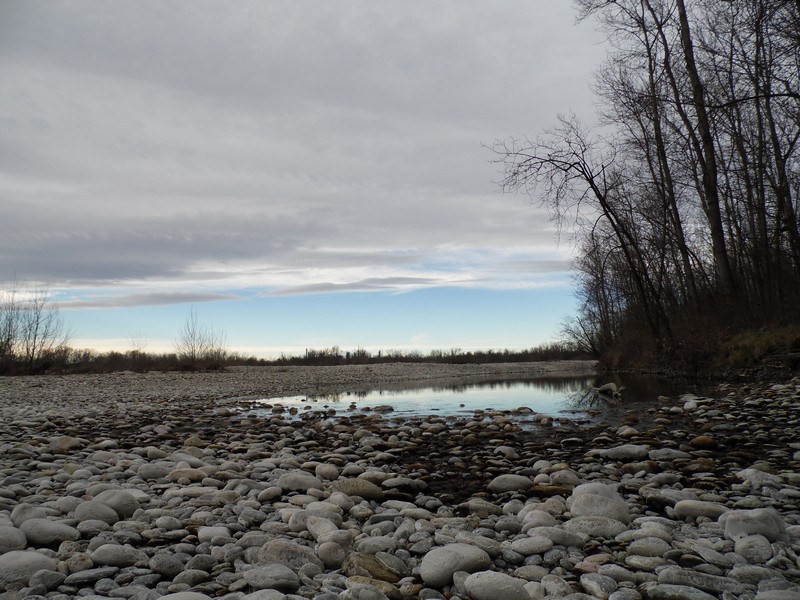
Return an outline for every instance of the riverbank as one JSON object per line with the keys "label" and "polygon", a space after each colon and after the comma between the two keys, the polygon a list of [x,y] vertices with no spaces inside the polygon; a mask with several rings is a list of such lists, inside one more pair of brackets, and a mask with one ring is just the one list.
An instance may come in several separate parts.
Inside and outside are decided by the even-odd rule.
{"label": "riverbank", "polygon": [[622,415],[624,422],[580,427],[557,423],[530,432],[519,429],[512,412],[476,413],[470,418],[423,417],[402,424],[387,414],[356,412],[338,415],[312,410],[291,424],[280,411],[262,417],[240,412],[238,397],[323,393],[474,376],[517,377],[574,372],[592,365],[521,363],[509,365],[378,365],[345,367],[239,368],[221,373],[159,373],[0,379],[0,590],[0,598],[173,598],[365,600],[386,598],[519,599],[560,598],[730,598],[778,600],[800,595],[800,383],[719,386],[706,395],[656,398],[652,408]]}

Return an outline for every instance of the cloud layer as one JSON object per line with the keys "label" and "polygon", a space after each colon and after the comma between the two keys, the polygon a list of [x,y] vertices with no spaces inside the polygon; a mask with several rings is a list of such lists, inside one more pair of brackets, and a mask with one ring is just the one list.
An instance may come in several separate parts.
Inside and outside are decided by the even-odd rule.
{"label": "cloud layer", "polygon": [[446,285],[505,287],[549,285],[566,269],[568,251],[557,248],[546,212],[521,198],[499,196],[491,181],[496,172],[485,144],[510,135],[538,131],[565,110],[590,113],[588,78],[598,53],[588,26],[573,27],[568,3],[516,0],[498,4],[469,0],[396,2],[360,0],[333,3],[303,0],[220,2],[192,1],[119,3],[83,0],[70,2],[5,4],[0,26],[0,280],[16,275],[72,289],[120,288],[120,302],[170,303],[179,293],[212,298],[242,289],[281,294],[351,290],[382,291]]}

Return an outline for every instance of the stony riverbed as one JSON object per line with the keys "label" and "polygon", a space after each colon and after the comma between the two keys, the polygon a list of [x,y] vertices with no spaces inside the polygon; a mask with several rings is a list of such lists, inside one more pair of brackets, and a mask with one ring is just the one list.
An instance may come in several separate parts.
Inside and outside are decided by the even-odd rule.
{"label": "stony riverbed", "polygon": [[518,428],[515,412],[481,412],[465,417],[429,416],[402,422],[385,412],[307,410],[298,421],[283,413],[249,415],[246,397],[332,392],[483,375],[516,377],[588,367],[554,363],[474,366],[410,365],[310,368],[239,368],[220,373],[158,373],[1,379],[0,384],[0,598],[109,598],[199,600],[208,598],[353,600],[414,599],[532,600],[546,598],[800,600],[800,381],[718,387],[704,394],[653,398],[651,408],[631,410],[617,422],[596,422],[582,426],[544,419],[534,430]]}

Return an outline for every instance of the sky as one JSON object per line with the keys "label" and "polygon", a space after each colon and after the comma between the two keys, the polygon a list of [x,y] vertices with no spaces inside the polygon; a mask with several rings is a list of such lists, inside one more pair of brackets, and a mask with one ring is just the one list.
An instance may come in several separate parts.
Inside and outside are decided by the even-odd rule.
{"label": "sky", "polygon": [[537,134],[568,112],[590,122],[595,116],[590,82],[604,55],[602,38],[588,22],[576,24],[572,4],[564,0],[340,0],[207,1],[1,0],[0,5],[0,282],[23,281],[46,285],[72,333],[70,345],[77,348],[169,350],[191,311],[204,324],[224,333],[230,350],[264,357],[328,347],[405,350],[527,348],[556,339],[562,322],[577,309],[569,266],[573,249],[557,236],[546,209],[525,195],[500,194],[491,146],[495,140]]}

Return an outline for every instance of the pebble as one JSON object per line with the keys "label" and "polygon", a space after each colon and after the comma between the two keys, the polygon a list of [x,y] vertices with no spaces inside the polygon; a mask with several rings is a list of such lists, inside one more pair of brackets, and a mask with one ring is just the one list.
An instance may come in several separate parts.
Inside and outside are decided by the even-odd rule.
{"label": "pebble", "polygon": [[[0,404],[0,586],[15,598],[85,598],[275,600],[536,599],[544,598],[781,600],[800,597],[800,379],[773,385],[722,386],[709,395],[659,399],[630,422],[569,424],[523,411],[478,411],[471,415],[403,418],[388,410],[348,411],[311,402],[296,414],[278,407],[254,414],[246,398],[283,384],[280,393],[302,392],[303,377],[309,393],[321,385],[347,387],[353,377],[366,384],[399,371],[465,372],[475,366],[370,365],[368,369],[230,370],[217,373],[161,373],[4,379]],[[252,373],[270,373],[269,380],[253,379]],[[536,425],[530,430],[519,426],[526,418]]]}

